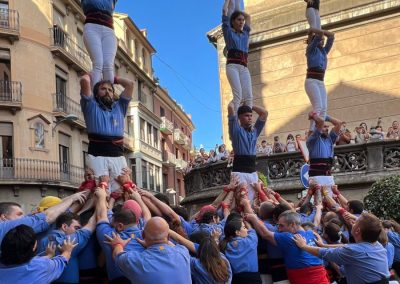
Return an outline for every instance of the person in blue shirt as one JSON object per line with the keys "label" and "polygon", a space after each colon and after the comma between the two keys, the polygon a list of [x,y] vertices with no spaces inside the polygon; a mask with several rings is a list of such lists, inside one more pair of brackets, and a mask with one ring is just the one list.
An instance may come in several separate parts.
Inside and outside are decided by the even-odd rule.
{"label": "person in blue shirt", "polygon": [[299,214],[291,210],[288,210],[280,214],[277,225],[279,232],[274,232],[267,229],[264,224],[260,223],[256,215],[252,214],[246,215],[246,220],[252,224],[257,232],[260,236],[281,249],[284,258],[289,280],[291,284],[329,284],[323,264],[322,260],[308,253],[304,252],[298,248],[293,240],[294,234],[299,234],[305,238],[310,245],[314,245],[314,235],[312,231],[304,231],[301,227]]}
{"label": "person in blue shirt", "polygon": [[50,244],[46,250],[46,256],[39,257],[35,255],[37,244],[35,232],[32,228],[26,225],[18,225],[6,233],[1,243],[0,268],[0,284],[12,283],[16,284],[35,283],[48,284],[59,278],[67,264],[71,256],[71,252],[76,245],[72,240],[68,239],[63,242],[60,247],[61,254],[54,257],[55,249],[55,244]]}
{"label": "person in blue shirt", "polygon": [[379,235],[383,229],[380,220],[374,215],[367,213],[363,213],[354,224],[351,233],[357,243],[352,244],[348,244],[342,247],[330,248],[325,247],[323,248],[308,245],[303,236],[297,234],[293,239],[298,247],[308,253],[318,257],[324,260],[330,261],[342,266],[348,283],[354,284],[377,283],[388,283],[388,279],[390,275],[388,266],[386,249],[378,242]]}
{"label": "person in blue shirt", "polygon": [[385,221],[384,220],[383,225],[387,234],[389,242],[390,243],[394,246],[394,258],[393,262],[392,267],[396,272],[397,275],[400,275],[400,224],[393,220],[389,220],[391,221]]}
{"label": "person in blue shirt", "polygon": [[247,67],[248,59],[249,42],[250,32],[250,16],[244,12],[238,10],[241,7],[233,7],[237,11],[232,11],[229,6],[233,2],[237,0],[225,0],[224,3],[222,13],[222,29],[227,51],[226,74],[233,93],[233,97],[234,111],[236,112],[243,100],[245,105],[252,107],[253,105],[253,99],[251,77],[250,73]]}
{"label": "person in blue shirt", "polygon": [[78,255],[86,246],[95,228],[96,218],[95,214],[92,216],[87,224],[82,228],[79,222],[79,217],[73,213],[67,212],[60,215],[56,220],[54,230],[50,231],[46,237],[39,241],[38,248],[38,253],[44,253],[49,243],[54,242],[57,246],[61,246],[66,238],[69,238],[76,241],[77,244],[72,251],[71,258],[63,273],[54,283],[79,283],[79,270]]}
{"label": "person in blue shirt", "polygon": [[83,33],[83,40],[92,62],[93,67],[91,73],[93,86],[102,79],[112,82],[114,81],[114,62],[117,49],[117,39],[114,32],[113,19],[113,14],[117,0],[82,0],[81,4],[85,17],[85,23]]}
{"label": "person in blue shirt", "polygon": [[23,211],[21,207],[18,203],[12,202],[0,202],[0,242],[8,231],[20,225],[26,225],[32,227],[36,234],[44,232],[49,229],[49,224],[53,223],[59,215],[67,210],[75,202],[83,203],[86,197],[85,193],[77,193],[63,199],[61,203],[49,208],[42,213],[40,213],[33,215],[29,215],[25,216]]}
{"label": "person in blue shirt", "polygon": [[[322,117],[314,113],[310,113],[310,119],[316,123],[316,126],[312,133],[308,138],[306,143],[309,153],[310,164],[309,175],[309,184],[316,184],[322,187],[325,186],[329,187],[330,196],[332,196],[331,186],[334,185],[334,180],[331,171],[333,165],[334,151],[334,147],[336,140],[340,133],[342,122],[338,119],[330,116]],[[332,129],[329,133],[329,126],[327,122],[334,124]]]}
{"label": "person in blue shirt", "polygon": [[[305,90],[309,98],[313,108],[313,112],[323,118],[326,116],[328,107],[328,102],[326,90],[324,82],[324,78],[327,67],[327,55],[331,50],[334,40],[334,34],[328,31],[311,28],[309,31],[309,38],[307,41],[308,45],[306,50],[307,64],[307,74],[305,82]],[[314,131],[315,125],[314,121],[310,120],[310,131]],[[327,43],[324,46],[324,36],[328,37]]]}
{"label": "person in blue shirt", "polygon": [[[252,184],[258,183],[258,176],[256,170],[256,162],[257,140],[261,132],[265,125],[268,115],[267,111],[257,106],[250,107],[246,105],[240,106],[236,114],[234,110],[234,104],[231,102],[228,106],[229,132],[229,136],[233,146],[234,156],[232,174],[241,183],[248,184],[248,194],[251,201],[254,199],[255,192]],[[253,115],[253,110],[257,113],[258,117],[253,127],[252,123]]]}
{"label": "person in blue shirt", "polygon": [[[124,240],[131,239],[125,247],[126,251],[143,251],[144,249],[141,244],[138,243],[136,238],[142,238],[142,232],[138,227],[136,214],[127,208],[122,208],[114,213],[112,217],[112,221],[110,222],[108,217],[107,210],[106,192],[103,190],[98,188],[95,193],[96,197],[97,197],[96,212],[97,221],[96,232],[97,239],[105,255],[107,272],[109,281],[112,284],[129,284],[130,280],[126,277],[123,274],[117,267],[112,254],[112,248],[105,243],[108,237],[112,237],[114,233],[117,234]],[[137,199],[142,198],[135,190],[134,193]]]}
{"label": "person in blue shirt", "polygon": [[168,241],[169,229],[167,222],[160,217],[153,217],[146,223],[143,233],[143,240],[137,239],[143,246],[145,250],[136,250],[125,251],[125,248],[132,239],[123,240],[119,235],[114,233],[112,237],[107,236],[108,242],[112,249],[116,265],[131,282],[137,284],[168,284],[172,283],[177,284],[185,284],[192,283],[190,271],[190,257],[188,249],[181,245],[174,245]]}
{"label": "person in blue shirt", "polygon": [[[121,185],[115,180],[126,171],[127,165],[124,155],[123,149],[124,119],[127,113],[130,101],[132,97],[134,84],[131,80],[116,77],[114,81],[99,81],[94,87],[92,93],[91,85],[91,79],[89,75],[85,75],[80,78],[81,92],[81,98],[80,102],[86,125],[89,139],[88,160],[88,167],[92,169],[96,178],[103,177],[107,177],[104,182],[109,184],[111,192],[116,191]],[[124,90],[116,100],[113,83],[122,85]]]}

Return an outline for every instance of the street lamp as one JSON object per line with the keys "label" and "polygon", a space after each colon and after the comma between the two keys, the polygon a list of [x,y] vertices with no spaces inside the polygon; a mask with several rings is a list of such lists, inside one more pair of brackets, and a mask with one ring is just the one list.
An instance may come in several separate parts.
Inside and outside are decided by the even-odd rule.
{"label": "street lamp", "polygon": [[62,123],[62,122],[67,121],[74,121],[78,120],[78,117],[76,115],[72,114],[69,114],[67,115],[63,118],[61,120],[57,121],[55,125],[52,129],[52,137],[54,137],[56,127]]}

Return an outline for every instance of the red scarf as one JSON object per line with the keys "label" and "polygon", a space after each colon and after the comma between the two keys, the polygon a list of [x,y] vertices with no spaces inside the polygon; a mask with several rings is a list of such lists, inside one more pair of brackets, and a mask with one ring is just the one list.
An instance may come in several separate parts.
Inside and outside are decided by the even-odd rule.
{"label": "red scarf", "polygon": [[95,180],[90,180],[82,182],[78,190],[79,192],[87,190],[94,191],[96,187],[96,183]]}

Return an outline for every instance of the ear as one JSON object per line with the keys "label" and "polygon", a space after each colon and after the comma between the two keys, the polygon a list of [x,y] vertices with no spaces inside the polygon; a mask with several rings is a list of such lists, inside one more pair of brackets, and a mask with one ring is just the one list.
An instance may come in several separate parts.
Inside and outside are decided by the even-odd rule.
{"label": "ear", "polygon": [[66,225],[68,224],[63,223],[65,224],[62,224],[60,229],[65,232],[66,231],[68,226]]}
{"label": "ear", "polygon": [[36,240],[33,248],[32,251],[35,252],[37,248],[37,242]]}
{"label": "ear", "polygon": [[119,232],[124,230],[124,225],[121,223],[117,223],[117,231]]}
{"label": "ear", "polygon": [[1,214],[0,216],[0,220],[3,221],[7,221],[7,219],[5,215],[6,214]]}

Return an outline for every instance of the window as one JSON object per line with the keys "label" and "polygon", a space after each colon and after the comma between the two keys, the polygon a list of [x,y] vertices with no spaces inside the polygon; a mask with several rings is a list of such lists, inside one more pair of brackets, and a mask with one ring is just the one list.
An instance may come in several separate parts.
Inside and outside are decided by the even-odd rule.
{"label": "window", "polygon": [[160,106],[160,117],[165,117],[165,109],[164,108]]}
{"label": "window", "polygon": [[10,82],[11,74],[11,65],[10,58],[11,60],[10,51],[6,49],[0,49],[0,71],[1,69],[0,78],[0,99],[3,101],[12,101],[13,97],[12,87],[12,83]]}
{"label": "window", "polygon": [[142,160],[142,187],[147,189],[148,188],[147,177],[147,162],[144,160]]}
{"label": "window", "polygon": [[135,61],[138,62],[139,60],[139,46],[137,41],[135,38],[134,42],[135,50]]}
{"label": "window", "polygon": [[133,121],[133,117],[131,116],[127,116],[126,119],[126,124],[127,124],[125,128],[127,132],[127,133],[129,136],[133,136],[134,134]]}
{"label": "window", "polygon": [[160,167],[156,166],[155,167],[155,182],[156,188],[154,189],[158,192],[161,192],[160,175]]}
{"label": "window", "polygon": [[[57,74],[56,75],[56,101],[57,109],[66,113],[68,112],[67,109],[67,82],[65,78]],[[62,71],[59,69],[58,69],[58,70]]]}
{"label": "window", "polygon": [[136,166],[136,159],[131,159],[131,163],[132,177],[132,181],[135,183],[137,183]]}
{"label": "window", "polygon": [[147,125],[147,141],[146,141],[149,145],[153,145],[152,136],[152,126],[149,122]]}
{"label": "window", "polygon": [[146,123],[144,119],[140,118],[140,139],[143,141],[145,141],[145,131]]}
{"label": "window", "polygon": [[61,178],[63,180],[69,180],[70,166],[69,150],[70,144],[70,136],[68,136],[62,133],[59,133],[59,162]]}
{"label": "window", "polygon": [[88,145],[89,147],[88,143],[84,142],[82,142],[82,149],[83,167],[85,168],[87,167],[88,151]]}
{"label": "window", "polygon": [[153,144],[154,142],[153,146],[158,149],[159,149],[158,133],[158,129],[154,127],[153,128]]}
{"label": "window", "polygon": [[154,165],[150,164],[149,165],[149,189],[154,190],[155,190],[155,189],[154,185],[155,187],[154,171]]}
{"label": "window", "polygon": [[2,122],[0,124],[0,156],[3,160],[3,165],[5,161],[5,160],[14,158],[13,157],[13,127],[12,123],[8,123]]}
{"label": "window", "polygon": [[64,29],[65,25],[65,20],[64,16],[59,10],[55,9],[53,11],[53,24],[56,26],[61,27],[59,28]]}
{"label": "window", "polygon": [[163,174],[163,188],[164,192],[165,192],[168,186],[168,174]]}
{"label": "window", "polygon": [[146,96],[144,92],[143,91],[143,82],[139,80],[138,81],[138,100],[143,103],[145,104],[146,102]]}
{"label": "window", "polygon": [[56,9],[54,9],[53,18],[53,44],[60,47],[65,48],[66,44],[67,35],[64,30],[65,26],[64,17],[64,15]]}
{"label": "window", "polygon": [[176,159],[179,159],[179,149],[177,148],[175,148],[175,151]]}
{"label": "window", "polygon": [[146,56],[146,52],[144,48],[142,48],[142,60],[143,68],[146,68],[146,62],[147,64],[146,58],[147,54]]}

